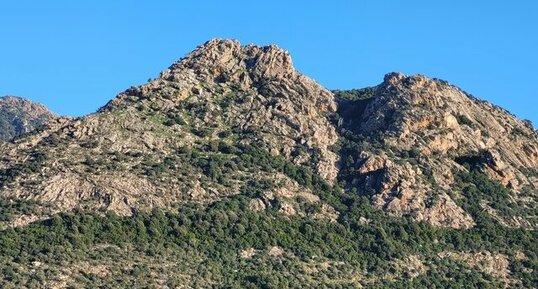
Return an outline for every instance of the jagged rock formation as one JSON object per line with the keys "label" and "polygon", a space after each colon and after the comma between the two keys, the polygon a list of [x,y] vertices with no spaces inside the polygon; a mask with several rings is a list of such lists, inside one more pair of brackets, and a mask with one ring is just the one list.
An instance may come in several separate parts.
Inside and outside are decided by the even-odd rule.
{"label": "jagged rock formation", "polygon": [[0,98],[0,141],[12,139],[17,136],[30,131],[50,120],[58,118],[59,117],[43,106],[29,100],[13,96],[5,96]]}

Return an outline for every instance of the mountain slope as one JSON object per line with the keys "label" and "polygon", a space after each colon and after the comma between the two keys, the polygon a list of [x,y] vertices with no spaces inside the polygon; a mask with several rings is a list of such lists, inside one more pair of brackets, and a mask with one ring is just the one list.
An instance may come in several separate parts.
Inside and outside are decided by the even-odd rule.
{"label": "mountain slope", "polygon": [[21,134],[28,132],[50,120],[54,119],[58,117],[43,106],[26,99],[12,96],[0,97],[0,140],[9,140]]}

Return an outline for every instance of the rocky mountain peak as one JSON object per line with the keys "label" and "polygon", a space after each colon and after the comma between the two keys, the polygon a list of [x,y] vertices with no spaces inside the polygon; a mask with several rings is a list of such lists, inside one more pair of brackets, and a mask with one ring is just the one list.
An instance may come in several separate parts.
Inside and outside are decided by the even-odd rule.
{"label": "rocky mountain peak", "polygon": [[47,115],[51,117],[57,116],[49,110],[44,106],[31,100],[20,97],[14,96],[4,96],[0,98],[0,104],[4,107],[10,107],[14,109],[17,108],[26,111],[30,114],[35,115],[41,115],[39,114]]}
{"label": "rocky mountain peak", "polygon": [[213,77],[215,82],[226,82],[231,77],[236,74],[247,73],[253,80],[288,77],[295,71],[293,66],[290,54],[276,45],[264,46],[249,45],[243,46],[236,40],[231,40],[213,39],[200,46],[186,57],[172,66],[171,71],[181,70],[186,67],[190,68],[205,75]]}
{"label": "rocky mountain peak", "polygon": [[[402,98],[411,104],[419,104],[427,100],[425,99],[432,97],[438,99],[434,102],[438,104],[453,98],[455,94],[445,93],[447,89],[451,89],[460,90],[457,88],[450,85],[446,82],[441,80],[429,78],[426,76],[420,74],[414,75],[406,75],[402,73],[393,72],[385,75],[383,83],[378,86],[378,89],[385,92],[385,94],[396,96]],[[430,104],[434,104],[432,101]]]}
{"label": "rocky mountain peak", "polygon": [[391,73],[387,73],[384,77],[384,84],[393,85],[397,82],[407,77],[405,74],[398,72],[389,72]]}
{"label": "rocky mountain peak", "polygon": [[[275,45],[264,46],[250,45],[242,45],[236,40],[213,39],[198,47],[193,51],[161,73],[159,77],[145,85],[131,88],[121,94],[104,108],[118,107],[139,99],[141,95],[154,100],[165,94],[167,99],[181,99],[193,93],[197,94],[210,93],[209,87],[234,87],[238,89],[248,90],[255,89],[261,92],[275,93],[275,88],[287,90],[295,90],[299,95],[313,97],[312,101],[317,101],[322,111],[335,111],[336,105],[330,92],[309,78],[304,76],[295,69],[289,53]],[[174,95],[169,94],[174,90]]]}

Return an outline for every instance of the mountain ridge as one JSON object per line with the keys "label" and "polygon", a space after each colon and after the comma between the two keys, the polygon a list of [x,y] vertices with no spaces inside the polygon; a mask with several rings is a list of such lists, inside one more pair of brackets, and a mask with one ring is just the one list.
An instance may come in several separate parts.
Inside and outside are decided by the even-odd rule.
{"label": "mountain ridge", "polygon": [[[133,87],[120,94],[97,112],[74,120],[58,120],[56,124],[33,139],[16,141],[16,145],[24,151],[39,149],[39,144],[55,148],[48,158],[55,159],[59,149],[65,155],[78,155],[81,161],[57,162],[43,169],[60,172],[58,177],[45,177],[44,187],[32,187],[32,191],[44,192],[37,198],[60,205],[60,210],[76,207],[100,190],[98,208],[129,214],[139,201],[146,198],[147,206],[169,206],[183,197],[172,193],[168,198],[156,197],[151,191],[173,191],[176,187],[167,185],[153,176],[132,172],[124,155],[148,154],[147,159],[155,165],[174,154],[173,150],[206,146],[205,142],[219,142],[223,145],[252,145],[261,147],[275,157],[282,157],[297,165],[305,165],[327,182],[336,184],[343,156],[339,157],[332,148],[341,139],[331,121],[338,108],[345,115],[350,107],[355,114],[354,105],[337,107],[337,102],[330,92],[294,69],[289,53],[275,46],[241,46],[238,41],[215,39],[207,42],[161,73],[159,77],[144,85]],[[360,116],[359,123],[353,123],[357,116],[340,118],[338,128],[343,122],[361,137],[383,143],[385,153],[379,154],[362,148],[352,156],[358,166],[348,184],[340,182],[341,186],[350,190],[354,187],[361,194],[371,193],[372,202],[377,206],[395,214],[444,226],[467,228],[474,226],[472,218],[461,209],[449,195],[456,173],[463,169],[456,159],[486,151],[491,161],[483,168],[491,178],[517,191],[519,187],[537,188],[538,180],[526,178],[518,167],[530,169],[538,163],[538,146],[535,132],[511,115],[501,124],[496,124],[495,117],[484,111],[489,110],[495,115],[503,115],[505,110],[472,98],[447,82],[430,79],[422,75],[406,76],[400,73],[389,73],[369,98]],[[508,153],[513,144],[493,140],[504,133],[503,127],[509,124],[524,133],[513,139],[523,141],[534,138],[534,144],[521,143],[516,154]],[[110,172],[114,177],[104,174],[108,161],[98,158],[105,153],[117,156],[118,165],[125,170]],[[184,186],[184,190],[199,197],[216,187],[199,188],[197,181]],[[415,157],[428,160],[412,166],[400,155],[415,150]],[[12,197],[35,198],[21,186],[7,191]],[[471,105],[483,117],[490,117],[487,123],[480,122],[478,116],[469,114]],[[440,190],[440,199],[429,205],[431,190]],[[101,176],[96,183],[91,174],[96,163]],[[78,144],[74,147],[57,147],[61,142]],[[236,189],[216,184],[222,191],[230,192]],[[240,137],[220,137],[237,131]],[[183,182],[170,175],[169,183]],[[132,165],[140,167],[139,160],[134,156]],[[11,165],[4,161],[3,166],[8,170]],[[494,146],[501,146],[502,156]],[[117,183],[117,178],[131,181]],[[481,134],[499,132],[494,136]],[[465,150],[453,155],[461,147]],[[197,180],[204,176],[190,176]],[[537,202],[531,195],[530,203]]]}

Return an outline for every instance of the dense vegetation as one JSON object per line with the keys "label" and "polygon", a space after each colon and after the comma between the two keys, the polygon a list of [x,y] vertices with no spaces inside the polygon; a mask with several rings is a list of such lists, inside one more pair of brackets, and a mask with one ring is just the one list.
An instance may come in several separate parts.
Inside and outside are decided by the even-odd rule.
{"label": "dense vegetation", "polygon": [[[464,269],[460,263],[435,257],[437,253],[447,250],[480,251],[484,249],[511,254],[516,250],[524,252],[530,259],[513,264],[514,273],[531,283],[538,281],[534,275],[525,272],[524,268],[538,269],[537,262],[536,233],[517,229],[507,229],[485,221],[475,230],[464,231],[439,229],[420,223],[416,224],[403,219],[386,217],[383,213],[372,208],[364,198],[352,196],[342,196],[343,204],[346,208],[338,223],[319,222],[296,217],[284,218],[273,212],[254,213],[248,210],[248,197],[236,196],[208,207],[184,207],[181,212],[167,213],[157,210],[150,213],[138,213],[131,217],[123,218],[112,215],[104,217],[82,212],[58,215],[51,219],[22,229],[5,231],[0,237],[0,249],[4,278],[4,288],[9,288],[7,284],[30,284],[28,278],[34,278],[17,272],[12,263],[50,262],[57,264],[88,258],[88,250],[102,243],[123,248],[129,247],[155,259],[170,254],[175,255],[179,252],[196,252],[207,262],[206,271],[224,285],[240,288],[256,285],[255,288],[304,288],[300,278],[300,264],[321,258],[333,261],[343,261],[346,269],[378,276],[394,272],[393,260],[414,254],[424,255],[427,261],[436,265],[426,274],[414,279],[396,279],[380,287],[373,280],[371,288],[499,288],[499,284],[486,275],[477,271]],[[239,261],[240,251],[249,248],[263,250],[271,246],[280,246],[290,256],[286,266],[274,264],[270,275],[264,269],[265,263]],[[79,281],[87,285],[98,285],[102,282],[88,276]],[[368,224],[360,223],[360,216],[372,221]],[[197,264],[185,263],[185,270]],[[135,284],[119,283],[124,286]],[[126,278],[123,282],[133,282]]]}
{"label": "dense vegetation", "polygon": [[[477,227],[471,230],[440,229],[423,223],[415,223],[403,218],[390,217],[370,205],[366,196],[345,193],[337,187],[331,187],[311,173],[311,169],[294,165],[281,158],[272,157],[263,150],[250,147],[229,147],[216,145],[215,150],[233,151],[241,156],[237,165],[256,167],[268,171],[280,171],[315,191],[323,200],[340,211],[338,222],[334,223],[298,217],[283,217],[274,209],[258,212],[249,210],[249,200],[272,185],[253,181],[242,189],[242,194],[205,206],[187,205],[174,212],[153,211],[136,213],[130,217],[121,217],[111,214],[103,216],[81,211],[57,215],[51,219],[22,228],[4,230],[0,236],[0,263],[3,288],[38,288],[51,276],[59,276],[68,264],[85,264],[97,260],[110,264],[111,273],[101,276],[94,274],[79,274],[75,282],[82,287],[153,287],[158,277],[170,288],[187,283],[194,288],[218,287],[223,288],[345,288],[363,286],[370,288],[501,288],[501,280],[451,259],[439,257],[439,253],[447,251],[481,252],[485,250],[510,256],[522,251],[527,258],[513,261],[511,267],[514,277],[525,281],[520,285],[530,289],[538,280],[533,272],[538,270],[537,232],[502,227],[480,208],[478,199],[494,197],[497,204],[508,198],[502,188],[473,170],[469,174],[460,176],[466,198],[462,200],[464,208],[472,213],[477,222]],[[406,268],[396,265],[398,261],[417,254],[428,267],[427,272],[411,278]],[[209,177],[222,179],[219,160],[207,159],[200,164]],[[275,245],[285,252],[275,257],[266,252]],[[258,253],[250,258],[241,258],[242,251],[252,248]],[[28,272],[21,264],[33,268]],[[319,264],[334,264],[325,268]],[[468,183],[476,184],[469,188]]]}

